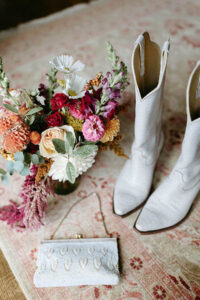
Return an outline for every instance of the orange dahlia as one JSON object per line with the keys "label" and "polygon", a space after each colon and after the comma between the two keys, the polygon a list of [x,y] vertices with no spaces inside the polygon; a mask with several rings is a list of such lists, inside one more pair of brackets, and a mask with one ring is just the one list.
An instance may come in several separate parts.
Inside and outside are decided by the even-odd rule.
{"label": "orange dahlia", "polygon": [[14,126],[16,124],[23,123],[23,121],[20,117],[20,116],[13,114],[11,114],[11,115],[0,118],[0,135],[2,135],[8,130]]}
{"label": "orange dahlia", "polygon": [[114,118],[110,120],[106,123],[106,128],[104,134],[104,135],[100,141],[100,142],[105,143],[110,141],[114,141],[113,140],[117,135],[120,129],[120,122],[118,118]]}
{"label": "orange dahlia", "polygon": [[30,140],[30,130],[28,126],[24,123],[23,122],[19,124],[18,124],[7,131],[5,133],[3,136],[2,143],[2,145],[6,152],[10,153],[14,153],[18,151],[22,151],[29,142]]}

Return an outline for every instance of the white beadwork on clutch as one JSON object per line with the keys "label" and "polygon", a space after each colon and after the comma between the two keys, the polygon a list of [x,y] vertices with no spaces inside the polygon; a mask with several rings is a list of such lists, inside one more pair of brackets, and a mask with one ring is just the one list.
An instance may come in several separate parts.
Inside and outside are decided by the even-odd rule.
{"label": "white beadwork on clutch", "polygon": [[116,238],[97,238],[93,239],[77,239],[55,240],[47,240],[42,242],[39,250],[37,264],[38,268],[34,276],[34,283],[36,287],[52,287],[65,286],[88,285],[98,285],[102,284],[113,285],[117,284],[119,280],[118,259],[118,251]]}

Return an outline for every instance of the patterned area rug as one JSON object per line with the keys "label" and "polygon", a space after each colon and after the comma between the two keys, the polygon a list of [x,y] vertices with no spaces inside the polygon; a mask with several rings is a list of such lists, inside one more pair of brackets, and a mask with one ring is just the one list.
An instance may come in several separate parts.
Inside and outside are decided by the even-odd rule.
{"label": "patterned area rug", "polygon": [[[183,223],[173,229],[150,235],[142,235],[133,230],[133,224],[140,210],[125,218],[121,218],[112,214],[112,192],[116,177],[124,163],[123,159],[116,157],[112,152],[102,152],[98,156],[95,166],[83,177],[79,189],[69,196],[51,199],[47,215],[46,224],[40,231],[31,233],[17,233],[0,223],[1,236],[0,241],[2,250],[24,293],[28,299],[59,300],[64,299],[83,300],[99,299],[104,300],[147,299],[183,299],[196,300],[200,299],[200,203],[197,199],[189,216]],[[99,70],[106,71],[105,50],[105,40],[110,40],[117,49],[119,54],[128,65],[131,73],[130,61],[133,44],[138,34],[146,30],[150,32],[152,38],[161,44],[170,36],[171,46],[165,91],[165,107],[163,117],[165,133],[165,146],[157,165],[153,187],[154,188],[168,175],[179,155],[185,128],[185,91],[189,74],[200,56],[200,18],[200,4],[198,0],[168,0],[164,1],[156,0],[109,0],[95,2],[87,6],[81,6],[77,9],[59,15],[44,22],[35,23],[22,27],[16,32],[12,32],[0,39],[0,52],[4,59],[5,68],[16,87],[35,87],[46,78],[42,76],[48,69],[48,62],[53,56],[64,52],[71,54],[76,58],[81,59],[87,66],[88,77],[96,74]],[[103,212],[108,229],[112,236],[120,237],[120,252],[122,267],[121,283],[117,286],[86,287],[43,289],[36,289],[33,284],[33,275],[36,268],[36,260],[38,248],[41,240],[49,237],[65,212],[76,200],[96,190],[101,196]],[[69,236],[80,231],[89,236],[103,236],[98,205],[95,197],[91,197],[86,201],[81,203],[59,231],[59,236]],[[130,101],[129,109],[121,117],[121,132],[125,134],[123,145],[129,154],[133,135],[134,117],[134,105],[133,84],[131,79],[131,86],[124,96],[124,101]],[[0,183],[0,205],[4,204],[10,199],[16,199],[21,181],[20,176],[15,176],[12,180],[12,186],[6,187]]]}

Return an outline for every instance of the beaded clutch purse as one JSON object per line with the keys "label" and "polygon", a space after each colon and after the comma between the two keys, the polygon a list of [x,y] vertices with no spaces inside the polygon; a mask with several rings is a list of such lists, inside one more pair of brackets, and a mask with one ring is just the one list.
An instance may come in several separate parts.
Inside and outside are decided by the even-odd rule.
{"label": "beaded clutch purse", "polygon": [[[37,269],[34,276],[34,283],[36,287],[56,287],[88,285],[116,285],[119,281],[119,258],[117,240],[116,238],[87,238],[89,239],[82,238],[82,234],[77,234],[75,239],[62,239],[54,240],[53,238],[56,232],[73,207],[72,207],[64,217],[55,231],[52,235],[50,240],[46,240],[42,241],[39,250],[37,262]],[[102,215],[100,199],[96,193],[96,195],[99,201],[100,211]],[[102,220],[107,236],[108,234],[104,221],[102,216]],[[75,205],[79,202],[89,197],[90,195],[85,198],[81,199],[75,203]]]}

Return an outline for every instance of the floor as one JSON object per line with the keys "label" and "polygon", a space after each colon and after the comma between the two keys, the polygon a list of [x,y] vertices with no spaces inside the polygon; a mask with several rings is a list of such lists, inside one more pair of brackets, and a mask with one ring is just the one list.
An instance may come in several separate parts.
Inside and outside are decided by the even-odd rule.
{"label": "floor", "polygon": [[26,299],[23,293],[14,276],[3,254],[1,250],[0,251],[0,267],[1,265],[0,272],[0,300],[14,300],[18,299],[20,300],[24,300]]}

